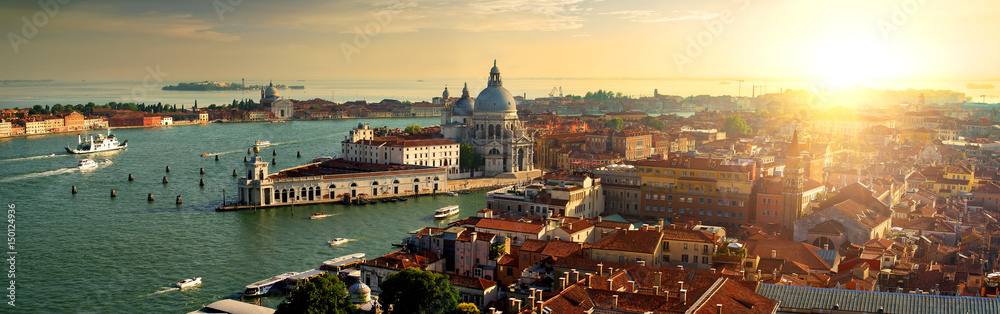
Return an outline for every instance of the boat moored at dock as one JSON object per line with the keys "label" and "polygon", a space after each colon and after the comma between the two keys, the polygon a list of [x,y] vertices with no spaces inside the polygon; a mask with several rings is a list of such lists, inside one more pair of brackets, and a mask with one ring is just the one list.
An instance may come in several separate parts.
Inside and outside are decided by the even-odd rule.
{"label": "boat moored at dock", "polygon": [[243,295],[248,297],[261,296],[268,294],[273,291],[275,291],[283,288],[284,280],[288,278],[300,274],[295,272],[291,272],[265,279],[246,286]]}
{"label": "boat moored at dock", "polygon": [[365,257],[366,257],[365,253],[356,253],[349,255],[343,256],[336,258],[323,262],[323,264],[319,269],[329,272],[336,273],[340,272],[342,270],[350,268],[354,268],[359,266],[366,261]]}

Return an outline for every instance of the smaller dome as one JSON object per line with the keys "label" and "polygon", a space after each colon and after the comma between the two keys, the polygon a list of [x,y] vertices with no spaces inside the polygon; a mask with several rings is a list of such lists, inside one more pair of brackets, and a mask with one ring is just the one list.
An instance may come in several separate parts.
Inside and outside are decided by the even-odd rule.
{"label": "smaller dome", "polygon": [[442,94],[442,99],[443,97],[446,101],[449,97],[449,92],[446,85],[446,87]]}
{"label": "smaller dome", "polygon": [[499,74],[499,70],[496,64],[496,60],[494,60],[494,65],[491,70],[490,73],[493,74]]}
{"label": "smaller dome", "polygon": [[360,280],[359,280],[348,289],[350,294],[370,294],[371,290],[369,286],[368,286]]}

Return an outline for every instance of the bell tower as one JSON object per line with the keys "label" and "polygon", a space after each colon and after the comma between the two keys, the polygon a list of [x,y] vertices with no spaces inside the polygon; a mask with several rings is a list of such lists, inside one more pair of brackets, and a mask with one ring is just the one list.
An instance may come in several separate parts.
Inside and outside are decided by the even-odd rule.
{"label": "bell tower", "polygon": [[801,152],[798,140],[798,132],[796,129],[786,151],[786,161],[782,179],[783,183],[783,200],[781,216],[781,223],[784,228],[791,228],[796,220],[803,216],[803,185],[804,181]]}

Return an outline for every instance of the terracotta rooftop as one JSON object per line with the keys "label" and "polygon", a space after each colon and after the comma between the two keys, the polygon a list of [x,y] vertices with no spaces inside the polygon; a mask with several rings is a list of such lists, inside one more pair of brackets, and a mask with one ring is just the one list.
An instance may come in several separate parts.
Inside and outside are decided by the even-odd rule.
{"label": "terracotta rooftop", "polygon": [[531,234],[538,234],[544,230],[544,226],[541,224],[536,224],[519,222],[485,218],[479,220],[475,225],[476,228],[488,229]]}
{"label": "terracotta rooftop", "polygon": [[662,234],[654,231],[639,231],[617,230],[614,233],[606,236],[596,243],[593,248],[597,249],[615,251],[636,252],[649,254],[653,254],[659,246],[660,241],[662,238]]}

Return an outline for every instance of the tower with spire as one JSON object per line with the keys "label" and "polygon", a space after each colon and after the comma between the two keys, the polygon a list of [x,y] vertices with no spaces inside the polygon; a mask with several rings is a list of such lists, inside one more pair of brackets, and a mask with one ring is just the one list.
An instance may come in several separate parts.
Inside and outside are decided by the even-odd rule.
{"label": "tower with spire", "polygon": [[783,200],[781,218],[781,224],[784,226],[792,226],[796,220],[804,215],[803,210],[803,204],[804,174],[801,153],[801,149],[799,145],[798,131],[794,130],[791,141],[786,150],[785,166],[782,179],[783,185]]}

